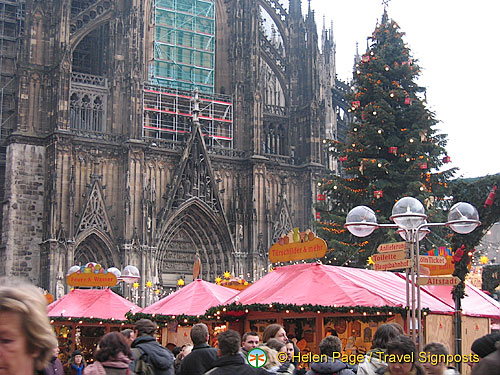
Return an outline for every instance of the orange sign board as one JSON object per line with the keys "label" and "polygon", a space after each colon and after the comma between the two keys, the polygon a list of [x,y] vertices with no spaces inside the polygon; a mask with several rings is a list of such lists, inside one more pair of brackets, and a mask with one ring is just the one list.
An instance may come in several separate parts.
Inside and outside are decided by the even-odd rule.
{"label": "orange sign board", "polygon": [[449,277],[419,277],[417,280],[417,285],[449,285],[453,286],[458,285],[459,281],[461,280],[457,277],[453,276]]}
{"label": "orange sign board", "polygon": [[399,251],[404,251],[406,248],[406,242],[396,242],[394,243],[390,243],[380,244],[376,250],[380,253],[392,252]]}
{"label": "orange sign board", "polygon": [[110,272],[106,274],[100,273],[99,274],[93,273],[80,273],[76,272],[71,274],[66,277],[67,285],[75,287],[75,286],[102,287],[109,287],[117,285],[117,276]]}
{"label": "orange sign board", "polygon": [[420,264],[425,265],[445,265],[447,262],[446,258],[443,256],[428,256],[420,255]]}
{"label": "orange sign board", "polygon": [[391,260],[387,261],[383,261],[373,264],[374,270],[379,271],[398,269],[410,268],[412,265],[412,263],[410,259],[404,259],[402,260],[397,260],[393,261]]}
{"label": "orange sign board", "polygon": [[426,265],[420,268],[425,268],[426,273],[430,275],[431,276],[448,275],[452,275],[454,271],[455,266],[452,262],[452,256],[448,255],[445,255],[444,258],[446,259],[446,263],[442,265],[436,264],[438,265]]}
{"label": "orange sign board", "polygon": [[324,257],[326,255],[327,247],[326,242],[320,238],[316,237],[310,241],[282,244],[276,243],[272,245],[269,251],[269,259],[271,263],[291,261]]}
{"label": "orange sign board", "polygon": [[400,252],[392,252],[388,253],[376,254],[372,255],[371,257],[374,262],[388,261],[401,260],[406,258],[406,252],[402,251]]}

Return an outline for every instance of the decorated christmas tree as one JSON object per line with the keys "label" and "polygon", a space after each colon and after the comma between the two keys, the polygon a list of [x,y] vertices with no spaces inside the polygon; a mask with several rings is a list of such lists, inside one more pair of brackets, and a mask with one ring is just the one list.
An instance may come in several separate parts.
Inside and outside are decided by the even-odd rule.
{"label": "decorated christmas tree", "polygon": [[432,112],[426,107],[425,90],[416,83],[421,70],[403,40],[404,35],[395,21],[389,19],[385,10],[382,19],[372,35],[369,49],[355,66],[352,93],[347,99],[351,106],[350,111],[353,117],[345,145],[328,139],[329,149],[338,158],[344,172],[343,176],[333,176],[319,181],[320,189],[327,198],[317,206],[321,216],[319,234],[328,240],[330,252],[328,256],[330,263],[363,266],[380,243],[402,239],[394,231],[378,230],[369,236],[361,239],[353,236],[343,227],[348,211],[356,205],[365,205],[375,210],[379,223],[388,222],[394,203],[403,196],[412,196],[424,203],[430,221],[437,221],[444,205],[443,199],[447,194],[447,183],[455,170],[443,168],[450,160],[445,151],[446,136],[437,132],[435,126],[438,122]]}

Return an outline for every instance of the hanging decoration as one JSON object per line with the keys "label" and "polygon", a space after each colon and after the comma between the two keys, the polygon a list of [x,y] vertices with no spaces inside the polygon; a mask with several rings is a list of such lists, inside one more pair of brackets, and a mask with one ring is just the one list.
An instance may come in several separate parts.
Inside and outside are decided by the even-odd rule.
{"label": "hanging decoration", "polygon": [[395,146],[391,146],[390,148],[389,146],[389,153],[394,154],[392,155],[397,155],[398,149],[399,148]]}
{"label": "hanging decoration", "polygon": [[315,216],[317,220],[321,219],[321,213],[320,212],[316,212]]}
{"label": "hanging decoration", "polygon": [[360,106],[360,101],[354,101],[353,100],[352,105],[353,110],[359,108]]}
{"label": "hanging decoration", "polygon": [[362,58],[362,62],[365,63],[370,61],[370,56],[368,55],[363,55]]}
{"label": "hanging decoration", "polygon": [[318,194],[317,196],[317,200],[320,201],[325,201],[326,196],[324,195],[326,194]]}
{"label": "hanging decoration", "polygon": [[421,170],[422,169],[427,169],[427,163],[425,162],[420,163],[418,164]]}
{"label": "hanging decoration", "polygon": [[420,131],[419,134],[421,142],[423,142],[427,141],[427,130],[423,131]]}
{"label": "hanging decoration", "polygon": [[490,191],[484,204],[484,208],[490,207],[493,205],[496,194],[497,187],[495,184]]}
{"label": "hanging decoration", "polygon": [[339,159],[340,162],[343,162],[347,161],[347,156],[340,156]]}
{"label": "hanging decoration", "polygon": [[450,163],[451,161],[451,157],[449,156],[445,156],[444,158],[443,156],[442,162],[445,163]]}
{"label": "hanging decoration", "polygon": [[407,105],[411,105],[411,99],[408,97],[406,97],[404,103]]}
{"label": "hanging decoration", "polygon": [[365,159],[361,160],[359,170],[362,176],[363,175],[364,175],[365,164],[365,160],[363,160]]}
{"label": "hanging decoration", "polygon": [[373,192],[373,196],[377,199],[379,199],[383,197],[383,190],[376,190]]}

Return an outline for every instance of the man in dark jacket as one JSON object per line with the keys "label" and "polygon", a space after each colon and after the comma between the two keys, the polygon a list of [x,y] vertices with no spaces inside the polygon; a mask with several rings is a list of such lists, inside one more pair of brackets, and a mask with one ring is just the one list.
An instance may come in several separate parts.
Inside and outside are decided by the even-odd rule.
{"label": "man in dark jacket", "polygon": [[203,375],[208,370],[212,368],[214,363],[217,358],[217,350],[209,346],[208,342],[209,340],[209,334],[208,327],[203,323],[198,323],[193,326],[190,332],[190,336],[194,346],[193,347],[191,352],[183,359],[180,370],[180,375]]}
{"label": "man in dark jacket", "polygon": [[273,374],[261,368],[254,368],[247,364],[239,351],[241,346],[241,338],[238,332],[232,330],[228,330],[218,335],[219,358],[215,361],[214,366],[211,370],[205,373],[205,375],[268,375]]}
{"label": "man in dark jacket", "polygon": [[333,353],[340,353],[342,350],[342,344],[339,338],[331,335],[324,338],[320,343],[320,355],[327,355],[327,361],[311,362],[311,370],[306,373],[306,375],[333,375],[331,374],[340,375],[354,375],[358,369],[337,359],[333,360]]}
{"label": "man in dark jacket", "polygon": [[[134,329],[136,338],[132,343],[131,347],[134,355],[134,360],[131,366],[132,372],[135,368],[135,364],[139,356],[145,353],[147,356],[147,362],[154,366],[154,375],[174,375],[174,358],[172,353],[157,342],[154,336],[157,328],[157,324],[148,319],[140,319],[135,325]],[[138,349],[138,353],[133,349]]]}
{"label": "man in dark jacket", "polygon": [[61,362],[58,357],[59,353],[59,349],[60,348],[56,347],[53,352],[52,357],[47,366],[44,370],[43,373],[45,375],[63,375],[64,373],[63,366]]}

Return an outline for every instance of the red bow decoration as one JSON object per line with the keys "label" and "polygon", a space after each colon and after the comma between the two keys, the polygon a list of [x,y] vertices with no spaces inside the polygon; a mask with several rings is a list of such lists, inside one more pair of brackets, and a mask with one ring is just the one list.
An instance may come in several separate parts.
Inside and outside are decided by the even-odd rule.
{"label": "red bow decoration", "polygon": [[454,264],[459,262],[462,258],[464,254],[465,245],[462,245],[459,249],[458,248],[452,258],[452,263]]}

